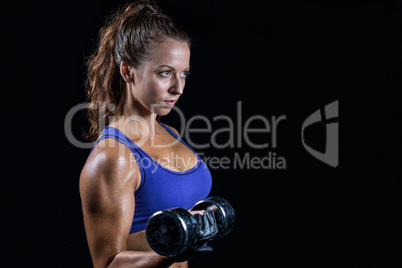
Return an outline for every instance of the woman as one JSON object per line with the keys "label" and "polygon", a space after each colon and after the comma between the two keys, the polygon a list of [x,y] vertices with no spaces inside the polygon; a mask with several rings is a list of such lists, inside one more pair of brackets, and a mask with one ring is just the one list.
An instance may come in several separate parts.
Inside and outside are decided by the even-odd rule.
{"label": "woman", "polygon": [[88,94],[91,104],[87,114],[91,125],[89,137],[96,142],[81,173],[80,188],[86,234],[94,266],[99,267],[187,267],[187,262],[177,263],[152,251],[145,237],[145,226],[148,218],[156,211],[176,207],[190,209],[197,201],[205,198],[211,190],[211,174],[198,155],[179,138],[176,130],[157,121],[157,117],[165,115],[169,113],[183,92],[186,79],[189,72],[190,40],[186,33],[174,22],[160,11],[156,5],[148,1],[137,1],[116,13],[101,30],[99,43],[96,51],[88,61]]}

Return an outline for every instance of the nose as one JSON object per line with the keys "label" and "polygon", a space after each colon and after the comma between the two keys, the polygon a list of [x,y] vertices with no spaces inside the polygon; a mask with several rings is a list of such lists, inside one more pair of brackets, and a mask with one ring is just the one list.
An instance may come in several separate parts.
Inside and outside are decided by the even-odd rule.
{"label": "nose", "polygon": [[183,92],[185,84],[185,80],[180,77],[181,76],[175,75],[171,85],[168,91],[169,93],[177,95],[181,95]]}

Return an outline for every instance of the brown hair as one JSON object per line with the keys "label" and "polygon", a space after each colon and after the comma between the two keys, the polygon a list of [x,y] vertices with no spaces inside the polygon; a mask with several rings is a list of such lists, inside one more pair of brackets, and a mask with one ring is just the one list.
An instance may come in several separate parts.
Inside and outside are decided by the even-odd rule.
{"label": "brown hair", "polygon": [[119,71],[122,60],[134,68],[139,66],[147,58],[150,45],[167,37],[180,41],[185,42],[190,46],[190,38],[182,28],[174,21],[163,13],[155,3],[149,0],[139,0],[127,5],[116,12],[108,19],[105,26],[100,30],[98,46],[94,53],[90,57],[87,62],[87,95],[90,101],[88,109],[88,117],[90,124],[89,132],[86,137],[93,141],[97,139],[100,130],[110,123],[108,118],[120,111],[124,103],[125,99],[123,94],[125,85]]}

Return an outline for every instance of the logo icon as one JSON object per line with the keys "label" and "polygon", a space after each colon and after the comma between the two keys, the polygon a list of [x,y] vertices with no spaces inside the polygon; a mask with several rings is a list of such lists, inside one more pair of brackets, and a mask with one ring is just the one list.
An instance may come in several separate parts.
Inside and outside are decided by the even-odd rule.
{"label": "logo icon", "polygon": [[[305,138],[304,134],[305,128],[314,124],[321,122],[322,120],[320,109],[311,114],[303,123],[302,128],[302,142],[305,149],[312,155],[319,160],[333,167],[337,167],[339,163],[339,143],[338,122],[333,122],[333,118],[338,118],[338,100],[337,100],[329,104],[324,107],[324,113],[326,125],[326,140],[325,151],[326,152],[322,153],[312,148],[305,143]],[[327,121],[330,120],[330,122]]]}

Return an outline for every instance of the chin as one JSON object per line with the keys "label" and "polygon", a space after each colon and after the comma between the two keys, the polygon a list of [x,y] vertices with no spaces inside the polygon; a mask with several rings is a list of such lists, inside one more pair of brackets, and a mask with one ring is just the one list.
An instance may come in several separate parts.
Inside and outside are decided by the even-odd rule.
{"label": "chin", "polygon": [[159,116],[164,116],[170,113],[172,109],[173,108],[158,108],[160,109],[155,109],[155,114]]}

